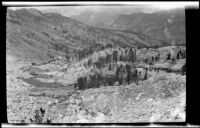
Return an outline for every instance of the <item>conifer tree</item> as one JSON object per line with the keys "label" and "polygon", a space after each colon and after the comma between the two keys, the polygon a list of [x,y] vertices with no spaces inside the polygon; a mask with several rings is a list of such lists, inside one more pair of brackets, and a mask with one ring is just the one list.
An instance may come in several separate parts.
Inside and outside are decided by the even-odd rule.
{"label": "conifer tree", "polygon": [[110,63],[108,69],[110,72],[112,70],[111,65]]}
{"label": "conifer tree", "polygon": [[83,78],[81,77],[79,77],[77,81],[77,85],[80,90],[83,90]]}
{"label": "conifer tree", "polygon": [[135,83],[138,85],[138,73],[137,69],[135,69],[134,76],[133,75]]}
{"label": "conifer tree", "polygon": [[127,77],[126,80],[127,83],[130,84],[131,76],[131,68],[129,64],[126,64]]}
{"label": "conifer tree", "polygon": [[177,60],[180,59],[180,52],[181,54],[180,50],[177,54]]}
{"label": "conifer tree", "polygon": [[113,51],[113,60],[116,64],[118,60],[118,51],[114,50],[116,51]]}
{"label": "conifer tree", "polygon": [[129,51],[129,61],[133,63],[135,62],[135,52],[134,54],[132,47]]}
{"label": "conifer tree", "polygon": [[184,75],[186,71],[186,62],[182,67],[181,71],[182,69],[182,75]]}
{"label": "conifer tree", "polygon": [[116,81],[119,81],[119,78],[120,68],[117,67],[116,73],[115,77],[116,75]]}
{"label": "conifer tree", "polygon": [[145,77],[144,75],[144,80],[148,79],[147,78],[148,73],[148,69],[146,67]]}
{"label": "conifer tree", "polygon": [[170,60],[171,58],[171,56],[170,51],[167,57],[167,60]]}
{"label": "conifer tree", "polygon": [[172,58],[172,63],[175,63],[175,58]]}
{"label": "conifer tree", "polygon": [[152,55],[152,61],[154,61],[154,57]]}

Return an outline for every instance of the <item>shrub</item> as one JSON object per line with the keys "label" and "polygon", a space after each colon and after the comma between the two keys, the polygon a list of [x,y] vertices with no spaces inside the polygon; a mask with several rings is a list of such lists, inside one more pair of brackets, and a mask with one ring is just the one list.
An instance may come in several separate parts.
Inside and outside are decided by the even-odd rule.
{"label": "shrub", "polygon": [[162,98],[166,99],[174,96],[173,95],[173,94],[169,87],[168,87],[166,85],[162,86],[162,87],[159,97]]}
{"label": "shrub", "polygon": [[53,121],[50,119],[45,119],[47,120],[44,119],[45,111],[45,110],[41,108],[36,110],[35,111],[34,119],[30,118],[31,123],[50,123]]}

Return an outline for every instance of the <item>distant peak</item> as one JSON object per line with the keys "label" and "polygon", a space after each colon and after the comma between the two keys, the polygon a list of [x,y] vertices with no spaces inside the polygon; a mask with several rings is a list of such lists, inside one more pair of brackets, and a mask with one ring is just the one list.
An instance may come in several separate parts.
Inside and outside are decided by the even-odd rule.
{"label": "distant peak", "polygon": [[41,12],[40,11],[36,9],[30,8],[31,9],[27,9],[27,13],[28,12],[36,16],[41,16]]}
{"label": "distant peak", "polygon": [[22,9],[10,10],[9,8],[8,12],[13,11],[13,12],[26,13],[36,16],[40,17],[41,15],[42,17],[42,13],[38,10],[33,8],[25,9],[27,8],[20,8]]}

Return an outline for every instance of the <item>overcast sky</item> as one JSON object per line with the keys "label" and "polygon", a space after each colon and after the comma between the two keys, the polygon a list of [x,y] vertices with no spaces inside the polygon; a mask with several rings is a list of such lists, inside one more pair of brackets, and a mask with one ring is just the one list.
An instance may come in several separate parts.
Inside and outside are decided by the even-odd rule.
{"label": "overcast sky", "polygon": [[[135,12],[142,12],[149,13],[158,11],[162,10],[178,8],[183,8],[189,6],[196,7],[200,6],[198,2],[109,2],[78,2],[79,5],[85,5],[83,6],[69,6],[70,5],[75,4],[77,4],[77,2],[52,2],[7,2],[3,2],[3,5],[11,5],[10,9],[32,8],[35,8],[43,12],[56,12],[60,13],[65,16],[69,16],[78,14],[86,10],[91,10],[96,12],[104,10],[118,11],[123,10],[128,10],[130,13]],[[113,4],[119,5],[121,6],[101,6],[106,4],[107,5]],[[23,5],[27,5],[30,7],[24,7],[23,6]],[[23,7],[19,7],[14,7],[16,6],[21,6]],[[55,6],[55,5],[59,5],[60,6]],[[65,6],[63,5],[69,5],[68,6]],[[95,3],[95,7],[94,5]]]}

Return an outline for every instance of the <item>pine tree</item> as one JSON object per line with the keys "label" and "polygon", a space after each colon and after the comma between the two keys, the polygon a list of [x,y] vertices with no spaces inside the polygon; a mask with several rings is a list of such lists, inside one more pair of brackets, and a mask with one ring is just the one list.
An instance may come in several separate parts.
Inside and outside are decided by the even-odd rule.
{"label": "pine tree", "polygon": [[129,51],[129,61],[133,63],[135,62],[135,57],[136,59],[135,55],[136,57],[135,52],[134,54],[132,47]]}
{"label": "pine tree", "polygon": [[145,63],[149,62],[148,61],[147,57],[145,60]]}
{"label": "pine tree", "polygon": [[144,75],[144,80],[148,79],[147,78],[148,73],[148,69],[146,67],[145,77]]}
{"label": "pine tree", "polygon": [[138,72],[136,68],[134,74],[136,84],[138,85]]}
{"label": "pine tree", "polygon": [[175,58],[172,58],[172,63],[175,63]]}
{"label": "pine tree", "polygon": [[135,57],[137,57],[136,50],[135,48],[134,56],[134,60],[135,62],[137,58]]}
{"label": "pine tree", "polygon": [[158,56],[155,56],[155,61],[158,61]]}
{"label": "pine tree", "polygon": [[184,49],[183,55],[183,59],[187,58],[186,57],[186,51]]}
{"label": "pine tree", "polygon": [[111,65],[110,63],[108,69],[110,72],[112,70]]}
{"label": "pine tree", "polygon": [[152,61],[154,61],[154,57],[152,55]]}
{"label": "pine tree", "polygon": [[186,71],[186,62],[182,67],[181,71],[182,69],[182,75],[184,75]]}
{"label": "pine tree", "polygon": [[120,68],[117,67],[116,73],[115,77],[116,75],[116,81],[119,81],[119,78]]}
{"label": "pine tree", "polygon": [[81,77],[79,77],[77,81],[77,85],[80,90],[83,90],[83,78]]}
{"label": "pine tree", "polygon": [[177,60],[180,59],[180,52],[181,54],[180,50],[177,54]]}
{"label": "pine tree", "polygon": [[127,77],[126,81],[129,85],[130,83],[131,75],[129,71],[127,73]]}
{"label": "pine tree", "polygon": [[87,77],[84,77],[83,82],[83,89],[87,89]]}
{"label": "pine tree", "polygon": [[171,56],[170,51],[167,57],[167,60],[171,60]]}
{"label": "pine tree", "polygon": [[116,64],[118,60],[118,51],[114,50],[116,51],[113,51],[113,60]]}
{"label": "pine tree", "polygon": [[160,58],[160,53],[158,53],[158,61]]}
{"label": "pine tree", "polygon": [[126,80],[127,83],[130,84],[131,76],[131,69],[130,65],[126,64],[127,77]]}
{"label": "pine tree", "polygon": [[121,54],[120,59],[120,61],[123,61],[123,56]]}

